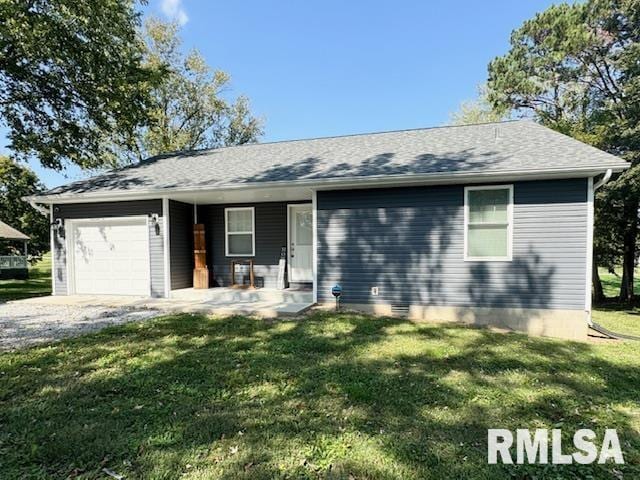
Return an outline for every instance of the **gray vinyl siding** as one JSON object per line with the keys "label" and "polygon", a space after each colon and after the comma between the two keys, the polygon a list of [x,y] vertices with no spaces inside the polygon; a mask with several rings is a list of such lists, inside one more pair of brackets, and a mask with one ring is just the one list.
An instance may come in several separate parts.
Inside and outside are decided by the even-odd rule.
{"label": "gray vinyl siding", "polygon": [[[162,218],[162,200],[143,200],[141,201],[113,202],[54,205],[53,210],[54,219],[74,219],[120,217],[159,214]],[[159,233],[150,222],[149,227],[150,275],[151,283],[151,296],[160,297],[164,295],[164,244],[163,240],[164,232],[164,224],[161,217]],[[68,295],[67,278],[67,259],[65,238],[59,232],[54,234],[53,256],[54,266],[53,278],[56,295]]]}
{"label": "gray vinyl siding", "polygon": [[189,288],[193,286],[193,270],[194,266],[193,247],[193,205],[175,201],[169,201],[170,237],[170,267],[171,289]]}
{"label": "gray vinyl siding", "polygon": [[[205,223],[205,232],[207,244],[207,262],[212,274],[213,281],[211,286],[229,286],[231,281],[230,268],[230,262],[234,260],[253,258],[256,284],[268,288],[277,288],[278,265],[280,257],[281,248],[287,246],[287,205],[293,203],[311,203],[309,202],[266,202],[264,203],[216,205],[205,205],[198,208],[198,221]],[[255,257],[226,257],[225,252],[225,238],[224,209],[231,207],[255,207]]]}
{"label": "gray vinyl siding", "polygon": [[[587,179],[514,182],[513,247],[513,260],[505,262],[464,261],[464,186],[411,187],[387,189],[318,192],[318,296],[320,302],[333,301],[329,289],[338,282],[343,286],[343,302],[358,304],[379,303],[397,305],[416,304],[446,306],[476,306],[506,308],[584,309],[585,303],[587,220]],[[370,288],[379,286],[379,296],[370,296]]]}

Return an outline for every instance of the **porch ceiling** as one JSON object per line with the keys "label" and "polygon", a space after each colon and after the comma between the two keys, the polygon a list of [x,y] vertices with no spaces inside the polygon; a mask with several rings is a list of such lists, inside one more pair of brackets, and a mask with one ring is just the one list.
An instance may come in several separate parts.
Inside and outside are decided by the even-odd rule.
{"label": "porch ceiling", "polygon": [[311,201],[312,197],[312,191],[307,187],[288,187],[266,188],[249,188],[243,189],[216,189],[186,193],[172,193],[167,197],[173,200],[197,204],[218,204],[241,203],[253,203],[277,201],[292,201],[307,200]]}

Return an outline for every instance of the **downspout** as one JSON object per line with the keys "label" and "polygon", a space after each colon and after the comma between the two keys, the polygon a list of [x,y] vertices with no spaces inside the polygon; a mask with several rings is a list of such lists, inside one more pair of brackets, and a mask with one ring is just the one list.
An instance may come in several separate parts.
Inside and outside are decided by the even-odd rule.
{"label": "downspout", "polygon": [[[52,295],[56,296],[56,284],[54,276],[56,269],[55,259],[56,255],[55,248],[55,232],[53,226],[53,205],[51,202],[48,208],[37,204],[35,199],[31,197],[23,197],[22,200],[27,201],[32,208],[44,216],[49,219],[51,262],[51,283]],[[27,247],[25,246],[25,252]]]}
{"label": "downspout", "polygon": [[612,175],[612,169],[607,169],[605,173],[601,179],[594,183],[590,178],[591,188],[588,193],[589,211],[589,235],[588,256],[587,260],[588,264],[587,275],[588,275],[586,292],[587,296],[587,320],[589,327],[593,327],[591,297],[591,289],[593,274],[593,269],[598,267],[593,263],[593,245],[594,223],[594,208],[595,192],[609,181]]}
{"label": "downspout", "polygon": [[593,188],[594,192],[605,184],[609,181],[612,175],[612,169],[607,169],[607,170],[604,175],[599,181],[594,184]]}
{"label": "downspout", "polygon": [[[611,339],[640,341],[640,337],[638,336],[624,334],[613,332],[594,322],[593,322],[591,314],[591,297],[589,296],[588,326],[593,330]],[[604,175],[604,177],[594,184],[590,193],[590,199],[591,203],[590,207],[591,211],[590,213],[591,217],[591,228],[593,233],[593,204],[594,192],[608,182],[612,175],[612,170],[608,169]],[[594,265],[592,260],[590,262],[591,268],[598,268]],[[593,249],[591,244],[590,253],[592,258]],[[593,274],[590,270],[588,273]],[[591,237],[594,235],[591,232]]]}

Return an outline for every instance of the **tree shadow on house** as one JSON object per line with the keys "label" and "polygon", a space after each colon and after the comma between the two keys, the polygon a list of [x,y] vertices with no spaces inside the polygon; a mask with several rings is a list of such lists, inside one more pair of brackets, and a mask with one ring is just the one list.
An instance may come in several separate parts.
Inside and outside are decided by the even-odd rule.
{"label": "tree shadow on house", "polygon": [[[484,262],[466,260],[464,252],[464,186],[458,185],[319,192],[318,215],[319,294],[322,301],[329,301],[331,286],[338,283],[343,287],[343,303],[356,305],[371,304],[397,309],[399,313],[413,306],[435,307],[432,311],[449,318],[454,317],[475,323],[509,327],[544,335],[551,333],[544,327],[552,311],[574,311],[577,319],[584,311],[584,289],[580,287],[584,275],[586,247],[581,233],[586,225],[586,210],[575,207],[585,201],[585,185],[575,180],[561,180],[542,187],[534,182],[518,182],[514,192],[513,260]],[[544,312],[550,314],[541,320]]]}
{"label": "tree shadow on house", "polygon": [[319,155],[309,156],[298,161],[277,163],[265,167],[262,172],[249,176],[238,176],[233,181],[237,183],[282,181],[291,180],[318,180],[336,178],[357,178],[361,177],[403,175],[473,171],[486,169],[501,162],[503,158],[496,152],[488,152],[476,153],[472,148],[435,155],[430,153],[417,155],[410,159],[401,158],[394,152],[383,152],[379,154],[358,160],[358,152],[354,152],[353,158],[345,162],[338,162],[328,153],[324,156]]}
{"label": "tree shadow on house", "polygon": [[[334,150],[310,153],[303,150],[283,153],[284,157],[279,161],[277,152],[267,152],[264,160],[256,156],[252,149],[248,155],[242,155],[242,148],[232,156],[224,155],[225,150],[203,150],[179,152],[155,156],[135,164],[114,169],[91,178],[52,189],[50,194],[80,194],[98,191],[118,191],[137,190],[145,188],[162,189],[182,188],[227,187],[232,184],[344,178],[356,178],[376,176],[411,175],[477,171],[498,168],[505,157],[494,151],[477,151],[473,148],[469,148],[435,154],[427,151],[409,158],[401,151],[386,151],[367,156],[356,149],[346,153],[334,146]],[[243,160],[252,163],[251,174],[240,174]]]}

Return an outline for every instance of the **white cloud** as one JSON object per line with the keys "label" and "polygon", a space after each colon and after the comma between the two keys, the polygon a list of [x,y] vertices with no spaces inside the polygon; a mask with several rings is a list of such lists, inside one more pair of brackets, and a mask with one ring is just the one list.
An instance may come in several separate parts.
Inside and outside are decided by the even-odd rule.
{"label": "white cloud", "polygon": [[188,22],[189,18],[185,10],[182,5],[182,0],[162,0],[161,5],[161,9],[165,16],[172,20],[177,21],[180,26],[184,25]]}

